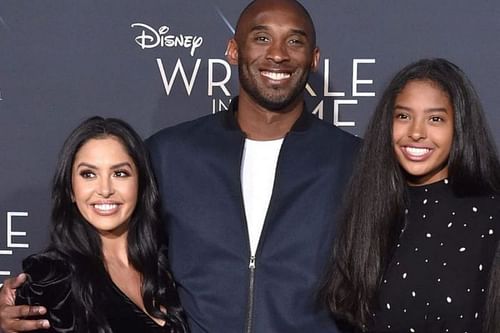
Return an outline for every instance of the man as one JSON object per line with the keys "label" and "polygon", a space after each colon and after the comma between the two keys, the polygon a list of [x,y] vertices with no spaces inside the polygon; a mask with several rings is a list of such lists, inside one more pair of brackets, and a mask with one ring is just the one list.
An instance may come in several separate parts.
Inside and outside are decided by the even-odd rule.
{"label": "man", "polygon": [[[240,86],[239,97],[234,98],[228,110],[160,131],[148,140],[162,198],[164,218],[168,225],[169,255],[173,272],[192,332],[259,332],[336,332],[335,324],[325,308],[315,302],[315,294],[331,245],[334,220],[358,142],[356,138],[318,119],[304,109],[304,89],[310,72],[316,69],[319,59],[314,26],[308,12],[296,0],[255,0],[244,9],[238,21],[234,38],[228,42],[227,61],[238,66]],[[5,306],[0,312],[1,326],[16,331],[41,325],[21,320],[8,326],[3,323],[28,312],[28,308]],[[13,292],[9,287],[0,299],[0,303],[7,304],[6,294]],[[11,280],[8,285],[15,288],[18,284]]]}

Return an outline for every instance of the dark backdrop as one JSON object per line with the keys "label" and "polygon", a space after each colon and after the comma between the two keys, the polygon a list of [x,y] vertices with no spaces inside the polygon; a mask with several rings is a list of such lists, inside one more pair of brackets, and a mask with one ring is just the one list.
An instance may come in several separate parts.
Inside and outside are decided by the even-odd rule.
{"label": "dark backdrop", "polygon": [[[232,96],[236,94],[237,80],[236,70],[224,61],[224,52],[239,13],[248,1],[224,0],[0,0],[0,280],[19,271],[22,258],[43,248],[46,243],[50,200],[50,183],[58,151],[69,131],[90,115],[120,117],[131,123],[144,138],[158,129],[224,109]],[[312,0],[303,2],[315,19],[322,56],[321,69],[310,78],[307,103],[321,117],[361,136],[378,96],[390,77],[401,67],[422,57],[445,57],[462,67],[474,83],[482,99],[496,142],[500,144],[500,116],[496,109],[500,102],[498,82],[500,75],[500,2],[459,0],[381,1],[341,0],[334,1]]]}

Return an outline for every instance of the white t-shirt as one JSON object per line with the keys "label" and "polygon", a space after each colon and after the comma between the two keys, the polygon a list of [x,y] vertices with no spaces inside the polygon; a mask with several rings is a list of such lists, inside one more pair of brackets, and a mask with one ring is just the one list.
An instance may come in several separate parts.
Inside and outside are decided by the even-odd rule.
{"label": "white t-shirt", "polygon": [[250,242],[251,254],[255,255],[273,190],[277,162],[283,139],[272,140],[268,141],[257,141],[246,138],[245,143],[241,167],[241,181],[244,204]]}

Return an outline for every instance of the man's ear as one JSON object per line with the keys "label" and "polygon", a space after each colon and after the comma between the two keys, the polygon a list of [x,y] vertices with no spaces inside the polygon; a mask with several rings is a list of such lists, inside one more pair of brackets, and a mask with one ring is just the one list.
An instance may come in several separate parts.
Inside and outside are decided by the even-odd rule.
{"label": "man's ear", "polygon": [[225,54],[226,56],[227,61],[232,65],[237,65],[238,63],[238,48],[236,40],[233,38],[228,41],[228,42]]}
{"label": "man's ear", "polygon": [[320,51],[318,47],[315,47],[313,51],[313,58],[311,64],[311,69],[313,72],[317,71],[318,65],[319,67],[320,55]]}

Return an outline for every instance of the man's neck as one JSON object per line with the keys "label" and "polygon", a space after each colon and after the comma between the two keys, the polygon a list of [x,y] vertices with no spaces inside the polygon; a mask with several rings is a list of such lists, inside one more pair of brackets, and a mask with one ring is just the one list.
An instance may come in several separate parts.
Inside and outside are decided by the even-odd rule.
{"label": "man's neck", "polygon": [[255,140],[272,140],[282,138],[290,131],[292,127],[303,112],[304,106],[303,100],[298,100],[286,109],[278,111],[270,111],[257,104],[247,96],[241,94],[238,100],[238,109],[236,115],[237,121],[242,131],[246,134],[247,138]]}

